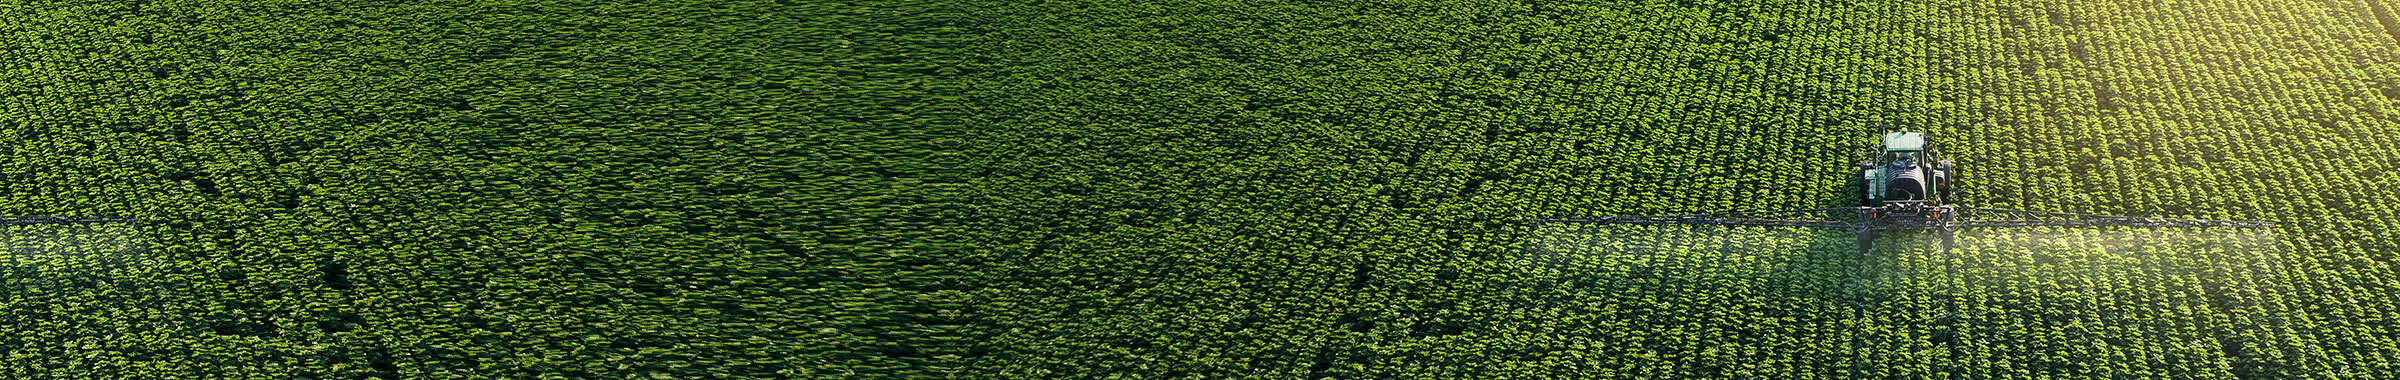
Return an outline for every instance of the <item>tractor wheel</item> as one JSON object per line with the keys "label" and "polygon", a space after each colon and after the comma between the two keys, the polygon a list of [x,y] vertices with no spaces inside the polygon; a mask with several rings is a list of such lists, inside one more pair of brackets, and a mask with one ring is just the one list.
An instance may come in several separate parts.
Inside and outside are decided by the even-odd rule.
{"label": "tractor wheel", "polygon": [[1867,181],[1862,180],[1857,182],[1858,191],[1856,193],[1858,196],[1858,206],[1863,207],[1871,207],[1875,206],[1875,202],[1873,198],[1871,183]]}
{"label": "tractor wheel", "polygon": [[1951,188],[1958,188],[1958,173],[1955,171],[1945,171],[1942,174],[1942,204],[1958,204],[1958,200],[1951,200]]}

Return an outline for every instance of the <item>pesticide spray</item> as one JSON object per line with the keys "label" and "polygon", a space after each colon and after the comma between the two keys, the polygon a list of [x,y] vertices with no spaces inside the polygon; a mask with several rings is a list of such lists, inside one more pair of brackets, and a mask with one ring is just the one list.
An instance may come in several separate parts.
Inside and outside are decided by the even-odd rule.
{"label": "pesticide spray", "polygon": [[[1481,296],[1507,302],[1493,309],[1555,310],[1555,322],[1518,322],[1532,335],[1587,334],[1614,346],[1591,345],[1593,351],[1658,359],[1658,364],[1773,362],[1867,377],[1981,373],[1977,363],[2035,363],[2059,349],[2117,352],[2130,357],[2182,358],[2207,362],[2231,356],[2218,342],[2259,341],[2260,332],[2284,331],[2280,298],[2291,292],[2274,230],[2247,228],[2150,229],[2114,227],[2043,227],[1962,230],[1947,247],[1929,230],[1885,234],[1866,257],[1855,255],[1851,237],[1837,230],[1788,227],[1587,225],[1537,227],[1519,260],[1472,276],[1491,292]],[[1576,341],[1578,336],[1542,336],[1516,338],[1538,341]]]}

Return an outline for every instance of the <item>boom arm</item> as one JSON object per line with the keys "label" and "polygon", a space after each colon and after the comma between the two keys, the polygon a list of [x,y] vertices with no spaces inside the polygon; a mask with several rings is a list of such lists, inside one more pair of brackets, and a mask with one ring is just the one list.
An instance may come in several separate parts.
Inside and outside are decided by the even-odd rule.
{"label": "boom arm", "polygon": [[1959,227],[2024,227],[2047,226],[2109,226],[2159,228],[2211,227],[2261,228],[2274,227],[2274,222],[2151,218],[2055,212],[1965,207],[1957,207],[1961,210],[1986,214],[1995,219],[1983,220],[1963,220],[1957,221]]}
{"label": "boom arm", "polygon": [[[1667,224],[1735,226],[1776,226],[1853,229],[1857,234],[1861,257],[1868,253],[1878,230],[1937,230],[1942,237],[1944,250],[1955,245],[1952,234],[1958,229],[1972,227],[2034,227],[2041,226],[2165,228],[2186,227],[2223,227],[2256,228],[2273,227],[2272,222],[2151,218],[1953,206],[1904,205],[1895,206],[1806,209],[1708,214],[1656,216],[1614,216],[1594,218],[1557,218],[1535,219],[1541,222],[1656,225]],[[1852,215],[1854,221],[1831,219],[1802,219],[1808,214],[1836,213]],[[1961,213],[1993,217],[1994,219],[1961,219]]]}
{"label": "boom arm", "polygon": [[1858,222],[1815,219],[1801,219],[1805,214],[1855,211],[1863,208],[1851,207],[1847,208],[1827,208],[1705,214],[1655,216],[1612,216],[1593,218],[1551,218],[1535,219],[1540,222],[1602,224],[1635,224],[1652,225],[1669,224],[1692,225],[1755,226],[1780,226],[1834,228],[1859,228]]}
{"label": "boom arm", "polygon": [[1613,216],[1590,218],[1542,218],[1534,221],[1561,223],[1663,225],[1775,226],[1830,228],[1861,228],[1863,223],[1871,223],[1873,229],[1928,229],[1986,227],[2029,227],[2052,226],[2087,227],[2189,228],[2210,227],[2259,228],[2274,227],[2274,222],[2154,218],[1954,206],[1936,207],[1950,212],[1940,213],[1946,216],[1959,215],[1974,215],[1990,219],[1906,219],[1894,218],[1880,223],[1825,218],[1807,219],[1806,214],[1851,213],[1876,213],[1880,208],[1866,207],[1830,208],[1656,216]]}

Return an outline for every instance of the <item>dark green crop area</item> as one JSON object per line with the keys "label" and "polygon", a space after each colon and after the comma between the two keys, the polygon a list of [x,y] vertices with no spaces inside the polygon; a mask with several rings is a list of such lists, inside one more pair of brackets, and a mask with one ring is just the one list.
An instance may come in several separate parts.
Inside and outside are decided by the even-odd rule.
{"label": "dark green crop area", "polygon": [[931,371],[944,343],[936,317],[915,296],[941,284],[932,219],[942,201],[938,165],[934,97],[947,16],[929,4],[784,1],[532,1],[148,1],[100,2],[0,1],[0,214],[139,217],[139,225],[0,228],[0,377],[32,379],[555,379],[844,378]]}

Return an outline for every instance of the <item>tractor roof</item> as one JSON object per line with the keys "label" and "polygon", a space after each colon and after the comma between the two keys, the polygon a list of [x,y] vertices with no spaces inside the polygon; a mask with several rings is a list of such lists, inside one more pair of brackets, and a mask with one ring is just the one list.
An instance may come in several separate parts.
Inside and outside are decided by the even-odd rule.
{"label": "tractor roof", "polygon": [[1922,150],[1925,144],[1925,140],[1923,134],[1915,132],[1908,132],[1904,131],[1887,133],[1883,138],[1883,146],[1886,151],[1915,151]]}

